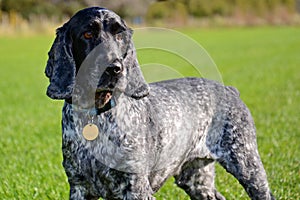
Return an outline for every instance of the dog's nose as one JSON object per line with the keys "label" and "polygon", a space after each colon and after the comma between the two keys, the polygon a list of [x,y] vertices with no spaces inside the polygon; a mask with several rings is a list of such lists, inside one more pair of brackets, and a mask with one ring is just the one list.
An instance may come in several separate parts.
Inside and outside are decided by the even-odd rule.
{"label": "dog's nose", "polygon": [[109,70],[111,74],[117,75],[121,73],[123,71],[123,67],[121,61],[117,60],[115,61],[110,65],[109,64],[108,70]]}
{"label": "dog's nose", "polygon": [[113,72],[116,74],[118,74],[122,72],[122,66],[114,66],[113,68]]}

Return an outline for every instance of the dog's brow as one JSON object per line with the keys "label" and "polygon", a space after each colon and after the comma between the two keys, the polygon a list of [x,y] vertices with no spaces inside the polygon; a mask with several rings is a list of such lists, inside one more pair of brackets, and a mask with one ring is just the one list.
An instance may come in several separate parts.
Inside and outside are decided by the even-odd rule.
{"label": "dog's brow", "polygon": [[93,26],[98,25],[102,23],[102,20],[97,18],[98,19],[94,19],[90,22],[90,26]]}
{"label": "dog's brow", "polygon": [[89,27],[92,29],[101,29],[102,20],[98,19],[96,19],[92,20],[89,24]]}

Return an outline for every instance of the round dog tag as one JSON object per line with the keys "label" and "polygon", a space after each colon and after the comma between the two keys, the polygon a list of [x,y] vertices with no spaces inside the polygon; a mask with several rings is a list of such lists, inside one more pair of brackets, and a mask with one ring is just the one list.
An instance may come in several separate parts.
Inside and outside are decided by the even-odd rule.
{"label": "round dog tag", "polygon": [[96,139],[99,133],[98,127],[94,124],[90,123],[88,124],[84,127],[82,132],[83,136],[86,140],[92,140]]}

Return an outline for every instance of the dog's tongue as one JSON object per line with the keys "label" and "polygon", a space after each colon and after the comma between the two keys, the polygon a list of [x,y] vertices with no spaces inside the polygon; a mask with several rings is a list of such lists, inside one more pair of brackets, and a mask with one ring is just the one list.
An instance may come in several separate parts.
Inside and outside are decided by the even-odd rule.
{"label": "dog's tongue", "polygon": [[102,108],[108,103],[112,96],[112,92],[110,91],[103,91],[99,92],[96,92],[95,97],[95,105],[97,109],[98,107],[98,109]]}

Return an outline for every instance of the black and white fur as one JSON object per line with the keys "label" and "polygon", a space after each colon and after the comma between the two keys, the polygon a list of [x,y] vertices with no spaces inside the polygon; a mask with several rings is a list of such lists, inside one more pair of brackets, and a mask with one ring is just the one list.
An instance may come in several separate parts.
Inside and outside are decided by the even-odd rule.
{"label": "black and white fur", "polygon": [[[120,18],[113,12],[103,8],[94,7],[81,10],[76,14],[62,27],[57,30],[57,36],[49,53],[49,58],[45,72],[50,81],[47,94],[51,99],[65,99],[62,118],[63,140],[62,148],[63,154],[63,163],[70,186],[70,199],[77,200],[103,198],[109,200],[154,200],[153,196],[170,176],[174,176],[177,184],[194,200],[207,199],[225,199],[216,189],[214,183],[214,163],[218,162],[242,184],[251,199],[263,200],[274,199],[270,191],[265,171],[257,149],[256,136],[254,123],[249,111],[240,98],[237,90],[203,78],[186,78],[146,84],[138,64],[134,47],[131,38],[132,32]],[[87,103],[82,106],[73,102],[85,101],[86,91],[76,91],[76,76],[79,72],[81,67],[88,54],[99,45],[107,46],[95,60],[90,60],[89,66],[93,65],[92,74],[100,73],[99,77],[95,76],[85,79],[84,83],[97,82],[96,91],[87,91],[96,94],[95,104]],[[82,129],[91,119],[98,126],[99,135],[94,141],[88,141],[82,135]],[[110,90],[111,97],[109,103],[99,93],[104,90]],[[92,38],[82,37],[87,31]],[[114,104],[110,106],[113,98]]]}

